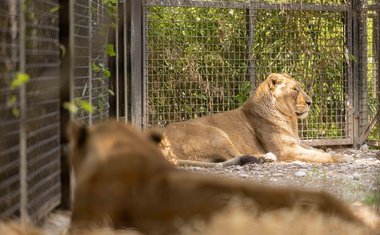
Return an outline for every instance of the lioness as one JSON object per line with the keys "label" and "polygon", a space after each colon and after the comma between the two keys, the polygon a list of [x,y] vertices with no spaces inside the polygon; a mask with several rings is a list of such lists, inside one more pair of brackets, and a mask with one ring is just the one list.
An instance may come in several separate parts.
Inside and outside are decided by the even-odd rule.
{"label": "lioness", "polygon": [[343,203],[323,192],[311,192],[293,189],[277,188],[247,182],[225,179],[210,175],[198,174],[177,169],[164,158],[158,146],[159,137],[150,133],[142,134],[129,126],[115,121],[109,121],[96,125],[88,129],[77,123],[72,123],[69,132],[70,145],[69,150],[69,161],[73,168],[76,178],[73,208],[72,213],[72,230],[104,224],[118,228],[125,227],[134,227],[146,234],[167,234],[176,231],[181,224],[195,218],[200,219],[208,219],[216,212],[222,209],[234,198],[238,196],[251,199],[256,209],[260,212],[285,208],[311,208],[327,215],[334,215],[350,223],[362,224]]}
{"label": "lioness", "polygon": [[[215,166],[215,162],[224,162],[223,165],[243,164],[250,161],[249,157],[261,159],[267,159],[266,153],[273,152],[279,161],[299,161],[324,163],[333,162],[339,163],[353,160],[352,157],[347,157],[340,155],[333,155],[302,144],[298,134],[297,119],[307,117],[312,100],[302,89],[300,83],[285,73],[280,74],[274,73],[269,75],[267,79],[259,85],[253,95],[238,109],[182,122],[174,123],[167,126],[161,145],[167,159],[175,164],[186,165]],[[196,162],[198,161],[205,162],[204,164]]]}

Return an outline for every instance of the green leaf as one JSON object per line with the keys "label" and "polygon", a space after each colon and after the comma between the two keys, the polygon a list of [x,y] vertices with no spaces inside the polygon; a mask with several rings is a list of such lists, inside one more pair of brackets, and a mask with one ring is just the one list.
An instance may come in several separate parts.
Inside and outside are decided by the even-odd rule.
{"label": "green leaf", "polygon": [[114,96],[115,95],[113,91],[109,89],[107,91],[110,95]]}
{"label": "green leaf", "polygon": [[103,72],[106,78],[109,78],[111,75],[110,71],[108,69],[104,69],[104,71]]}
{"label": "green leaf", "polygon": [[60,6],[56,6],[56,7],[50,9],[50,13],[54,13],[58,11],[60,8]]}
{"label": "green leaf", "polygon": [[64,57],[66,53],[66,49],[64,45],[63,44],[59,44],[59,48],[61,51],[61,58],[63,58]]}
{"label": "green leaf", "polygon": [[17,96],[16,95],[12,95],[10,101],[12,105],[16,105],[17,103]]}
{"label": "green leaf", "polygon": [[106,47],[106,52],[109,56],[114,57],[112,56],[116,56],[116,54],[114,50],[114,45],[112,44],[108,44]]}
{"label": "green leaf", "polygon": [[85,111],[91,113],[95,111],[95,109],[89,102],[82,100],[77,100],[77,102],[78,106],[82,107]]}
{"label": "green leaf", "polygon": [[19,108],[18,110],[17,106],[13,106],[12,109],[12,113],[15,117],[19,117],[20,113]]}
{"label": "green leaf", "polygon": [[29,75],[25,73],[17,72],[16,75],[16,77],[12,80],[11,85],[11,89],[13,89],[17,88],[26,83],[30,80],[30,79]]}
{"label": "green leaf", "polygon": [[78,108],[74,103],[70,102],[65,102],[63,105],[64,108],[70,112],[75,114],[78,110]]}
{"label": "green leaf", "polygon": [[97,66],[94,62],[92,66],[94,71],[99,71],[99,66]]}

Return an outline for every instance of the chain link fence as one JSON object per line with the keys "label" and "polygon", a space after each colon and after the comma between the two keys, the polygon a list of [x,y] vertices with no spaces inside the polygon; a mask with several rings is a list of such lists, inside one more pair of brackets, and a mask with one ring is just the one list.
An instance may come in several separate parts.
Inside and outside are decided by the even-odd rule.
{"label": "chain link fence", "polygon": [[379,146],[380,134],[380,122],[378,122],[379,117],[380,93],[380,89],[379,85],[380,79],[380,8],[380,2],[376,1],[369,1],[367,2],[363,2],[363,11],[361,12],[362,28],[361,44],[363,45],[362,52],[362,60],[360,61],[362,64],[363,83],[361,87],[363,87],[363,94],[361,103],[363,104],[360,115],[361,119],[362,127],[365,130],[364,137],[369,134],[368,139],[369,144]]}
{"label": "chain link fence", "polygon": [[43,0],[28,2],[2,0],[0,14],[1,35],[0,40],[1,47],[0,72],[1,76],[0,87],[0,124],[1,132],[0,145],[1,149],[0,154],[0,218],[7,218],[20,215],[36,220],[45,215],[60,203],[60,143],[59,102],[59,67],[58,16],[57,11],[58,1],[52,0]]}
{"label": "chain link fence", "polygon": [[[61,151],[64,147],[61,143],[61,126],[67,123],[61,123],[61,106],[76,107],[76,111],[71,114],[73,119],[79,120],[87,125],[91,125],[109,117],[109,107],[108,96],[109,88],[107,79],[109,75],[106,50],[108,37],[109,19],[108,7],[102,0],[92,1],[76,0],[67,5],[57,0],[48,0],[22,1],[0,0],[0,69],[0,134],[0,219],[20,217],[27,220],[38,221],[61,203],[61,159]],[[59,22],[59,9],[64,6],[69,6],[65,11],[72,17],[69,23],[70,31],[65,37],[69,37],[70,45],[60,45]],[[61,56],[69,56],[71,66],[65,67],[68,71],[68,76],[60,77]],[[61,101],[61,94],[66,92],[70,94],[69,105]],[[60,87],[66,79],[70,86]]]}
{"label": "chain link fence", "polygon": [[[144,117],[147,126],[165,126],[172,122],[185,120],[237,108],[249,97],[250,92],[272,72],[286,72],[301,82],[305,90],[313,98],[313,104],[308,118],[299,122],[300,138],[311,145],[348,145],[356,143],[364,133],[369,120],[374,117],[373,112],[367,112],[367,99],[363,94],[378,92],[378,88],[367,87],[367,82],[361,81],[368,78],[374,85],[379,78],[375,64],[377,52],[374,47],[379,45],[375,38],[379,26],[366,30],[371,25],[378,25],[378,11],[374,1],[322,1],[318,0],[306,1],[204,1],[200,0],[186,1],[165,1],[145,0],[145,7],[144,49],[146,87],[147,97]],[[358,25],[356,20],[362,21],[362,17],[356,18],[358,12],[369,20]],[[368,45],[368,55],[360,55]],[[363,73],[367,68],[372,70],[367,74]],[[371,108],[378,107],[377,100]],[[364,41],[360,42],[359,37]]]}

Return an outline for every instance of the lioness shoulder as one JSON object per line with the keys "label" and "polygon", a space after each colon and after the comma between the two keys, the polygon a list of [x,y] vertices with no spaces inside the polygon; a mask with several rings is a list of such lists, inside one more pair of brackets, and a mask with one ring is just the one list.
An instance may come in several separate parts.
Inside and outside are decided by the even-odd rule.
{"label": "lioness shoulder", "polygon": [[249,156],[268,161],[267,153],[272,153],[281,161],[292,161],[319,162],[323,163],[332,162],[340,163],[353,160],[352,158],[339,155],[332,155],[320,150],[316,150],[301,143],[298,133],[297,119],[307,117],[312,101],[302,88],[300,83],[288,75],[274,73],[269,75],[267,79],[259,85],[251,97],[240,107],[234,110],[215,114],[183,122],[172,123],[166,127],[164,138],[161,143],[163,154],[175,164],[184,164],[196,162],[208,162],[210,166],[215,166],[215,162],[224,162],[236,164],[243,163],[239,158]]}

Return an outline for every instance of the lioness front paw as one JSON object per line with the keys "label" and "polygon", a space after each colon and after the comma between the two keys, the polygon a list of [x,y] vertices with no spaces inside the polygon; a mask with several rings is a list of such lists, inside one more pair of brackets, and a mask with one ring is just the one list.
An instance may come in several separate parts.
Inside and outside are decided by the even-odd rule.
{"label": "lioness front paw", "polygon": [[342,163],[353,162],[354,162],[355,159],[354,159],[353,155],[351,155],[343,154],[345,155],[335,154],[331,156],[333,157],[332,158],[334,162]]}
{"label": "lioness front paw", "polygon": [[259,157],[260,164],[261,163],[269,162],[273,162],[277,161],[277,157],[274,153],[270,152],[269,152],[264,155],[265,156]]}

